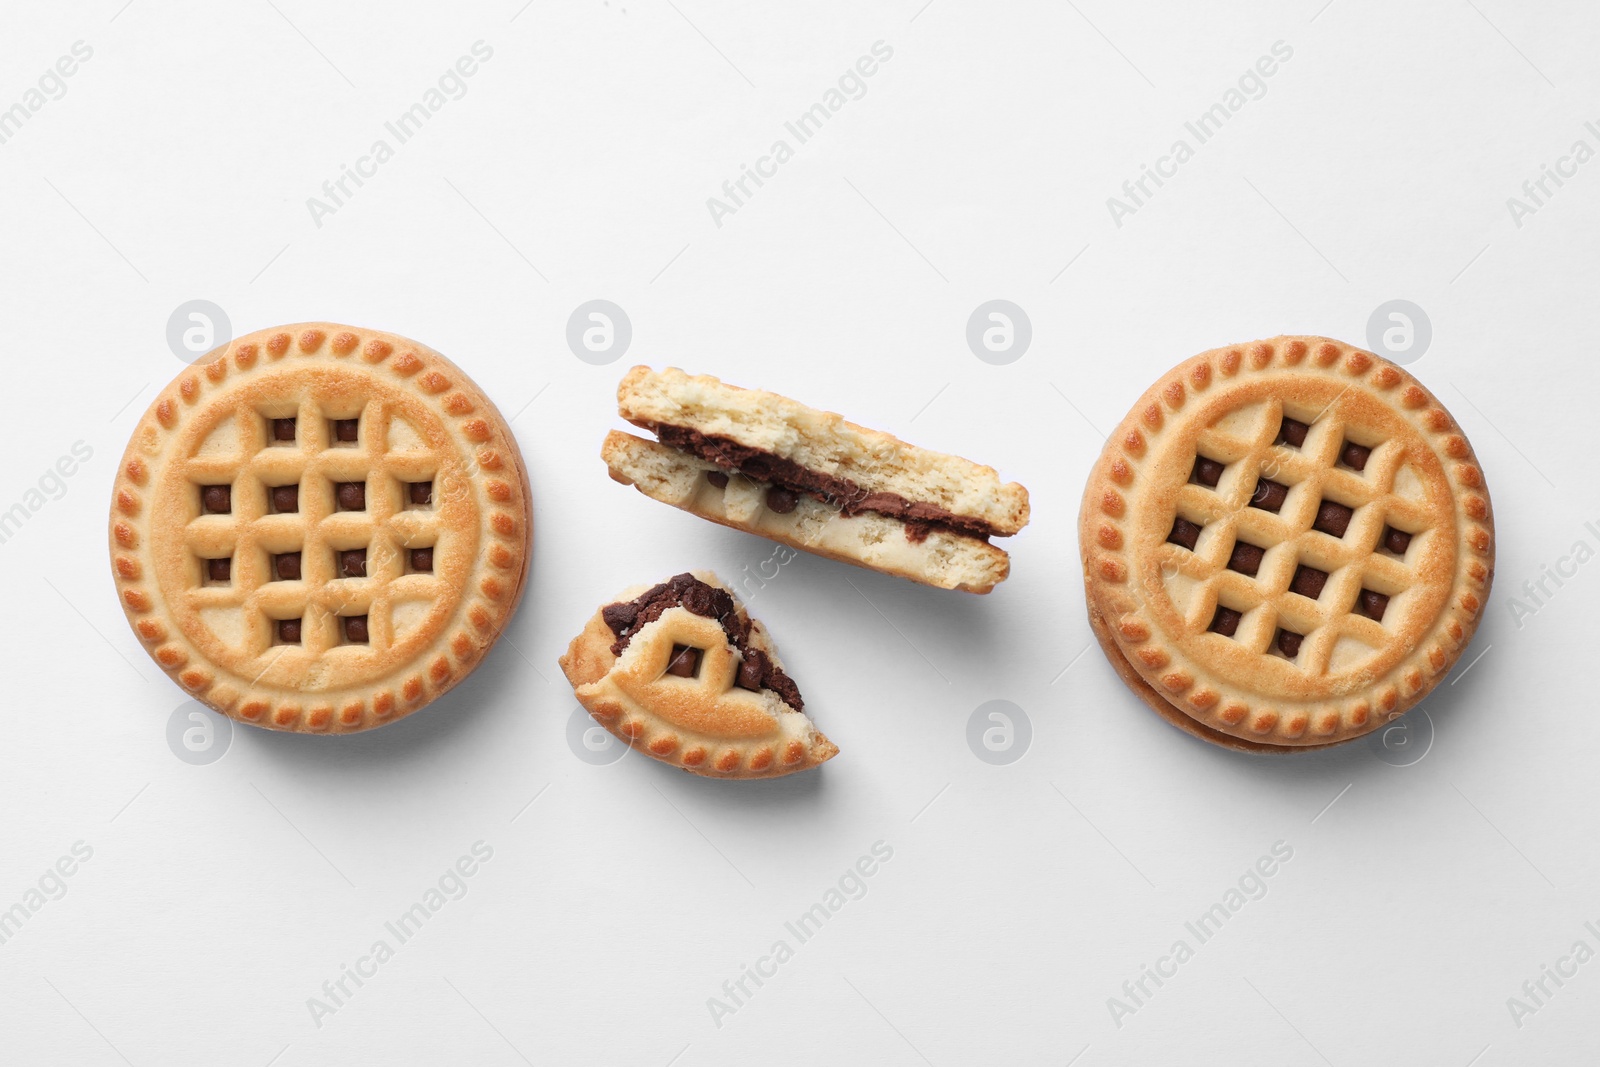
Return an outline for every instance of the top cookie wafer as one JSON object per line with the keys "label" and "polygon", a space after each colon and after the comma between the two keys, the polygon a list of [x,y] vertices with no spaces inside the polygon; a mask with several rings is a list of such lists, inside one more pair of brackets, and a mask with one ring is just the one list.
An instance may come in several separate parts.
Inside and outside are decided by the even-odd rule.
{"label": "top cookie wafer", "polygon": [[516,443],[495,408],[462,372],[437,353],[400,336],[324,323],[273,328],[238,338],[185,371],[163,391],[137,425],[118,472],[110,522],[110,548],[118,590],[130,623],[160,667],[202,702],[239,720],[282,730],[348,732],[392,722],[442,694],[470,672],[498,636],[520,598],[528,569],[531,519],[527,482]]}
{"label": "top cookie wafer", "polygon": [[1166,701],[1169,717],[1209,740],[1244,748],[1317,746],[1352,739],[1396,718],[1427,694],[1456,661],[1477,627],[1493,576],[1493,521],[1489,497],[1471,445],[1437,399],[1402,369],[1370,353],[1319,337],[1281,337],[1201,354],[1177,366],[1149,389],[1110,438],[1086,485],[1080,521],[1080,543],[1089,608],[1108,655],[1146,684],[1145,699]]}

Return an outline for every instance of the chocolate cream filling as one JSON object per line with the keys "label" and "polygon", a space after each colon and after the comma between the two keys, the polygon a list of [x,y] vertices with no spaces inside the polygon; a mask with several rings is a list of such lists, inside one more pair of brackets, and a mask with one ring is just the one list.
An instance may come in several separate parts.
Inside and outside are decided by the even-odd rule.
{"label": "chocolate cream filling", "polygon": [[[602,619],[618,638],[611,648],[612,654],[620,656],[638,630],[674,607],[684,607],[693,614],[719,621],[729,641],[741,653],[742,661],[736,677],[736,685],[749,691],[771,690],[796,711],[803,711],[803,701],[796,685],[763,651],[748,646],[751,622],[737,611],[730,593],[698,580],[688,572],[655,586],[632,601],[608,605],[602,609]],[[669,662],[668,673],[693,676],[701,658],[675,648]]]}
{"label": "chocolate cream filling", "polygon": [[708,435],[692,428],[662,424],[654,429],[663,444],[756,480],[771,483],[780,495],[769,492],[769,507],[778,512],[792,511],[795,502],[781,493],[802,493],[838,507],[846,517],[869,511],[904,522],[909,540],[921,543],[934,528],[982,540],[1004,535],[984,520],[958,515],[936,504],[909,500],[898,493],[866,490],[852,480],[815,471],[771,453],[748,447],[725,437]]}

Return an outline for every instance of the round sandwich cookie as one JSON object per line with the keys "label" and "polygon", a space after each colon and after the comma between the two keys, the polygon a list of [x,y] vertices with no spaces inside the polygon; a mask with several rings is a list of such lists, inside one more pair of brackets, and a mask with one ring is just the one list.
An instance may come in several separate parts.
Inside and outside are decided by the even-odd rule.
{"label": "round sandwich cookie", "polygon": [[129,623],[156,663],[192,696],[233,719],[278,730],[332,733],[360,731],[397,720],[448,691],[479,663],[514,613],[525,586],[531,551],[530,492],[517,443],[495,407],[460,369],[427,347],[392,334],[323,322],[265,329],[236,339],[186,369],[163,390],[138,423],[116,475],[109,526],[112,572]]}
{"label": "round sandwich cookie", "polygon": [[1493,575],[1494,533],[1490,498],[1472,446],[1439,400],[1404,370],[1375,355],[1326,338],[1287,336],[1205,352],[1173,368],[1145,393],[1110,437],[1087,482],[1080,514],[1080,547],[1090,622],[1108,659],[1129,688],[1172,724],[1215,744],[1246,751],[1277,752],[1324,747],[1358,738],[1398,717],[1425,697],[1456,664],[1482,617]]}

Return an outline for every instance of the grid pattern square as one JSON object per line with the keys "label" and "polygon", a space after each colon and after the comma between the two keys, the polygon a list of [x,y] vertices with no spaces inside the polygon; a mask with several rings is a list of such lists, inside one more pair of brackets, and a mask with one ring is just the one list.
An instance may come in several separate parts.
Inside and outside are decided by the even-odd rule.
{"label": "grid pattern square", "polygon": [[1405,451],[1398,441],[1355,445],[1346,434],[1363,432],[1329,411],[1302,420],[1286,415],[1279,401],[1260,405],[1248,418],[1234,418],[1199,433],[1194,470],[1206,472],[1178,488],[1172,535],[1162,547],[1164,573],[1182,582],[1187,595],[1175,598],[1194,630],[1209,630],[1264,654],[1282,656],[1313,675],[1344,668],[1393,641],[1393,623],[1404,614],[1405,594],[1418,580],[1404,559],[1404,549],[1444,519],[1422,495],[1405,492]]}
{"label": "grid pattern square", "polygon": [[[221,515],[204,509],[184,527],[184,545],[198,562],[187,595],[194,610],[242,609],[247,619],[245,653],[263,654],[274,644],[294,643],[315,656],[337,646],[355,646],[381,654],[395,642],[394,607],[397,600],[432,601],[444,593],[434,573],[409,565],[416,551],[432,552],[440,533],[430,491],[439,460],[427,450],[389,448],[392,413],[382,401],[368,401],[358,413],[322,411],[315,400],[305,400],[291,418],[267,415],[243,404],[234,413],[242,450],[223,455],[201,454],[186,460],[185,474],[197,486],[227,486],[232,507]],[[361,487],[361,509],[341,508],[339,486]],[[207,580],[214,559],[231,559],[227,584]]]}

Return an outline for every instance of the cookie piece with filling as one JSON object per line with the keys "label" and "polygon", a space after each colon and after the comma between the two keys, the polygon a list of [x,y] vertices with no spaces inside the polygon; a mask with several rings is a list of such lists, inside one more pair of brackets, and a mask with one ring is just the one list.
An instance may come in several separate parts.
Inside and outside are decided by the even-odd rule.
{"label": "cookie piece with filling", "polygon": [[695,515],[819,555],[942,588],[986,593],[1009,574],[1009,557],[989,539],[1014,535],[1029,521],[1028,493],[1019,483],[1002,483],[995,469],[909,444],[776,394],[728,385],[713,377],[640,366],[628,371],[618,389],[619,411],[624,419],[657,435],[658,443],[616,431],[607,436],[601,452],[613,479]]}
{"label": "cookie piece with filling", "polygon": [[660,761],[708,777],[743,779],[775,777],[816,766],[837,755],[838,749],[807,717],[798,687],[787,674],[763,625],[752,619],[726,586],[711,572],[683,573],[653,587],[633,587],[596,612],[559,661],[579,700],[601,726],[632,747]]}

